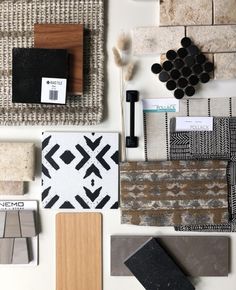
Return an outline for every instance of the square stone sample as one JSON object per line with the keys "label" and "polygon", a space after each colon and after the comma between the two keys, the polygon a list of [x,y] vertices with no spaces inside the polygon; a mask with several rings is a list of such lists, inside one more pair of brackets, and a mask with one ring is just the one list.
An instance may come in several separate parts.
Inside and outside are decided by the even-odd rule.
{"label": "square stone sample", "polygon": [[20,181],[0,181],[0,195],[23,195],[24,193],[24,183]]}
{"label": "square stone sample", "polygon": [[186,32],[187,36],[192,39],[193,42],[200,48],[202,52],[232,52],[236,51],[236,25],[217,25],[213,26],[191,26],[187,27]]}
{"label": "square stone sample", "polygon": [[213,21],[212,16],[212,1],[208,0],[200,0],[196,1],[190,0],[160,0],[160,26],[192,25],[211,25]]}
{"label": "square stone sample", "polygon": [[215,79],[219,79],[217,80],[224,79],[232,79],[236,78],[236,53],[218,53],[214,55],[215,65]]}
{"label": "square stone sample", "polygon": [[236,24],[236,0],[214,0],[214,24]]}
{"label": "square stone sample", "polygon": [[14,241],[14,248],[13,253],[12,264],[28,264],[29,262],[29,255],[28,250],[27,239],[25,238],[16,238]]}
{"label": "square stone sample", "polygon": [[[205,236],[160,236],[155,237],[170,256],[181,268],[187,276],[195,277],[208,276],[228,276],[229,270],[228,266],[229,264],[229,237]],[[151,236],[111,236],[111,276],[131,276],[132,274],[124,264],[124,260],[151,238]]]}
{"label": "square stone sample", "polygon": [[195,288],[181,270],[176,263],[175,263],[161,246],[156,239],[151,239],[143,245],[124,262],[125,264],[144,287],[147,290],[155,290],[153,289],[164,290],[168,289],[171,290],[191,290],[195,289]]}
{"label": "square stone sample", "polygon": [[133,29],[132,37],[132,41],[133,51],[134,55],[142,55],[155,54],[164,53],[171,49],[177,50],[179,48],[181,39],[185,36],[185,29],[182,25],[181,27],[140,27]]}
{"label": "square stone sample", "polygon": [[35,147],[33,143],[0,143],[0,181],[30,181],[34,180],[35,172]]}
{"label": "square stone sample", "polygon": [[220,161],[216,160],[210,161],[179,161],[136,162],[128,162],[120,164],[121,196],[121,216],[122,223],[146,226],[166,226],[179,225],[216,224],[227,223],[229,219],[228,206],[228,188],[226,171],[227,165],[227,161]]}

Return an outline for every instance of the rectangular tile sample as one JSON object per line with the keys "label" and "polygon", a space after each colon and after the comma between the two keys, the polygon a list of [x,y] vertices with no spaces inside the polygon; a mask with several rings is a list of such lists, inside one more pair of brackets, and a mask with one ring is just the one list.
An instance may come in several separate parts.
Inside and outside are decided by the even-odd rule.
{"label": "rectangular tile sample", "polygon": [[29,256],[27,243],[27,239],[25,238],[17,238],[15,239],[14,240],[14,246],[13,255],[12,264],[28,264],[29,262]]}
{"label": "rectangular tile sample", "polygon": [[0,181],[0,195],[23,195],[24,193],[24,183],[21,181]]}
{"label": "rectangular tile sample", "polygon": [[174,290],[191,290],[195,289],[195,288],[181,270],[178,266],[169,256],[163,248],[159,245],[158,241],[154,239],[151,239],[143,245],[124,262],[125,264],[134,275],[144,287],[147,290],[167,290],[165,289]]}
{"label": "rectangular tile sample", "polygon": [[69,54],[69,59],[70,67],[69,65],[68,90],[69,92],[75,94],[81,94],[83,91],[83,25],[79,24],[35,24],[34,29],[34,46],[37,48],[56,48],[67,49]]}
{"label": "rectangular tile sample", "polygon": [[191,26],[187,27],[186,32],[187,36],[191,38],[198,47],[200,48],[202,52],[235,52],[236,50],[236,44],[235,40],[236,36],[236,25],[217,25],[215,26]]}
{"label": "rectangular tile sample", "polygon": [[215,79],[219,80],[222,79],[235,79],[236,77],[236,53],[218,53],[214,55],[215,65]]}
{"label": "rectangular tile sample", "polygon": [[35,147],[33,143],[0,143],[0,181],[30,181],[34,180],[35,174]]}
{"label": "rectangular tile sample", "polygon": [[236,0],[226,0],[228,1],[222,0],[214,0],[214,24],[236,24]]}
{"label": "rectangular tile sample", "polygon": [[[187,276],[195,277],[208,276],[228,276],[229,270],[228,266],[229,264],[229,237],[205,236],[159,236],[155,238],[158,242],[166,251],[170,256],[180,267]],[[111,236],[111,276],[131,276],[132,274],[124,264],[125,259],[139,248],[151,238],[151,236]]]}
{"label": "rectangular tile sample", "polygon": [[121,190],[121,209],[122,215],[121,219],[122,223],[146,226],[161,226],[184,225],[209,224],[216,224],[227,223],[229,219],[228,206],[228,190],[226,170],[227,166],[227,161],[160,161],[158,162],[133,162],[121,163],[120,168]]}
{"label": "rectangular tile sample", "polygon": [[14,238],[21,237],[20,223],[19,218],[19,212],[14,210],[10,211],[7,211],[6,214],[5,230],[4,235],[5,238]]}
{"label": "rectangular tile sample", "polygon": [[56,289],[59,290],[89,290],[102,290],[102,215],[98,213],[61,213],[56,215]]}
{"label": "rectangular tile sample", "polygon": [[50,89],[48,91],[49,96],[46,96],[42,90],[42,78],[63,79],[68,79],[68,55],[67,50],[63,49],[51,49],[29,48],[13,48],[12,75],[12,103],[41,103],[45,102],[40,100],[48,99],[48,103],[65,104],[65,96],[62,101],[54,95],[50,95],[50,92],[59,92],[54,87],[50,85]]}
{"label": "rectangular tile sample", "polygon": [[21,236],[24,237],[32,237],[36,236],[37,232],[36,231],[35,214],[34,211],[29,210],[25,210],[23,211],[19,211],[20,224],[21,228]]}
{"label": "rectangular tile sample", "polygon": [[212,10],[213,8],[212,1],[206,0],[200,0],[196,1],[188,0],[161,0],[160,3],[160,26],[174,26],[179,25],[183,26],[192,25],[211,25],[213,20],[212,17]]}
{"label": "rectangular tile sample", "polygon": [[118,133],[99,133],[63,132],[46,132],[43,134],[42,153],[42,198],[43,207],[57,209],[61,208],[92,209],[103,209],[118,208],[118,173],[119,155],[118,151],[119,137]]}
{"label": "rectangular tile sample", "polygon": [[6,213],[5,211],[0,211],[0,238],[3,238],[4,236],[5,227]]}
{"label": "rectangular tile sample", "polygon": [[5,239],[0,239],[0,264],[11,264],[12,262],[13,252],[14,240],[13,238],[7,239],[3,238]]}
{"label": "rectangular tile sample", "polygon": [[142,55],[155,54],[164,53],[169,50],[173,49],[177,50],[180,46],[180,41],[185,35],[185,29],[182,25],[182,27],[138,27],[133,29],[132,38],[132,47],[134,55]]}

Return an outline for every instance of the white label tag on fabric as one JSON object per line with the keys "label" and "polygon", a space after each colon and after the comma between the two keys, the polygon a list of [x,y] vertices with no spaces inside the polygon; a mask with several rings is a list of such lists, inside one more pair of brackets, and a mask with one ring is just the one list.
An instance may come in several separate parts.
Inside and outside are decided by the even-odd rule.
{"label": "white label tag on fabric", "polygon": [[41,86],[41,103],[60,104],[65,104],[66,102],[66,95],[67,79],[53,78],[44,78],[43,76]]}
{"label": "white label tag on fabric", "polygon": [[179,112],[179,100],[178,100],[174,98],[170,98],[168,99],[144,99],[142,100],[143,106],[143,112],[147,113],[150,112],[162,113],[171,112]]}
{"label": "white label tag on fabric", "polygon": [[213,131],[213,117],[176,117],[176,131]]}

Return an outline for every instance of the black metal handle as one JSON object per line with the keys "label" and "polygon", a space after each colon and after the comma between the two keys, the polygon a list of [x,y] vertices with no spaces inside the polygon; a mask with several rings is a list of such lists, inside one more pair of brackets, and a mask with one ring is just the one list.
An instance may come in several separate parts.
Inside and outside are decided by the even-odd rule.
{"label": "black metal handle", "polygon": [[127,91],[126,94],[126,101],[130,103],[130,136],[127,136],[126,139],[126,147],[129,148],[137,148],[138,146],[138,137],[135,136],[135,102],[139,101],[138,100],[139,92],[134,90],[130,91]]}

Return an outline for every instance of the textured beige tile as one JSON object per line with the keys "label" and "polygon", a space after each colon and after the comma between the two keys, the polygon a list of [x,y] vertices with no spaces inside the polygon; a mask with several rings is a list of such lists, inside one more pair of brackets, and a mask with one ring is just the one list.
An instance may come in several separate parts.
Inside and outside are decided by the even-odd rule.
{"label": "textured beige tile", "polygon": [[4,237],[7,238],[14,238],[21,237],[20,225],[19,218],[19,212],[14,210],[10,210],[12,211],[7,211],[6,215],[5,232]]}
{"label": "textured beige tile", "polygon": [[180,0],[160,0],[160,26],[191,25],[211,25],[213,21],[212,16],[212,0]]}
{"label": "textured beige tile", "polygon": [[24,193],[24,183],[20,181],[0,181],[0,195],[23,195]]}
{"label": "textured beige tile", "polygon": [[219,53],[214,55],[215,65],[215,79],[232,79],[236,78],[236,53]]}
{"label": "textured beige tile", "polygon": [[35,169],[35,148],[33,143],[0,143],[0,181],[30,181],[34,179]]}
{"label": "textured beige tile", "polygon": [[27,243],[27,239],[25,238],[18,238],[14,240],[14,248],[13,253],[12,264],[28,264],[29,262],[29,257]]}
{"label": "textured beige tile", "polygon": [[132,41],[133,51],[134,55],[142,55],[155,54],[164,53],[171,49],[177,49],[181,46],[180,41],[185,35],[185,27],[139,27],[134,29],[133,30],[132,37]]}
{"label": "textured beige tile", "polygon": [[187,36],[191,38],[194,42],[194,43],[200,47],[203,52],[232,52],[236,51],[236,25],[218,25],[214,26],[193,26],[187,27]]}
{"label": "textured beige tile", "polygon": [[34,237],[36,234],[36,229],[35,220],[34,211],[28,210],[22,210],[24,211],[19,211],[20,222],[21,228],[21,233],[22,237]]}
{"label": "textured beige tile", "polygon": [[236,0],[214,0],[214,23],[217,24],[236,24]]}
{"label": "textured beige tile", "polygon": [[0,264],[11,264],[12,262],[13,250],[14,240],[13,238],[9,239],[7,239],[3,238],[5,239],[0,239]]}

